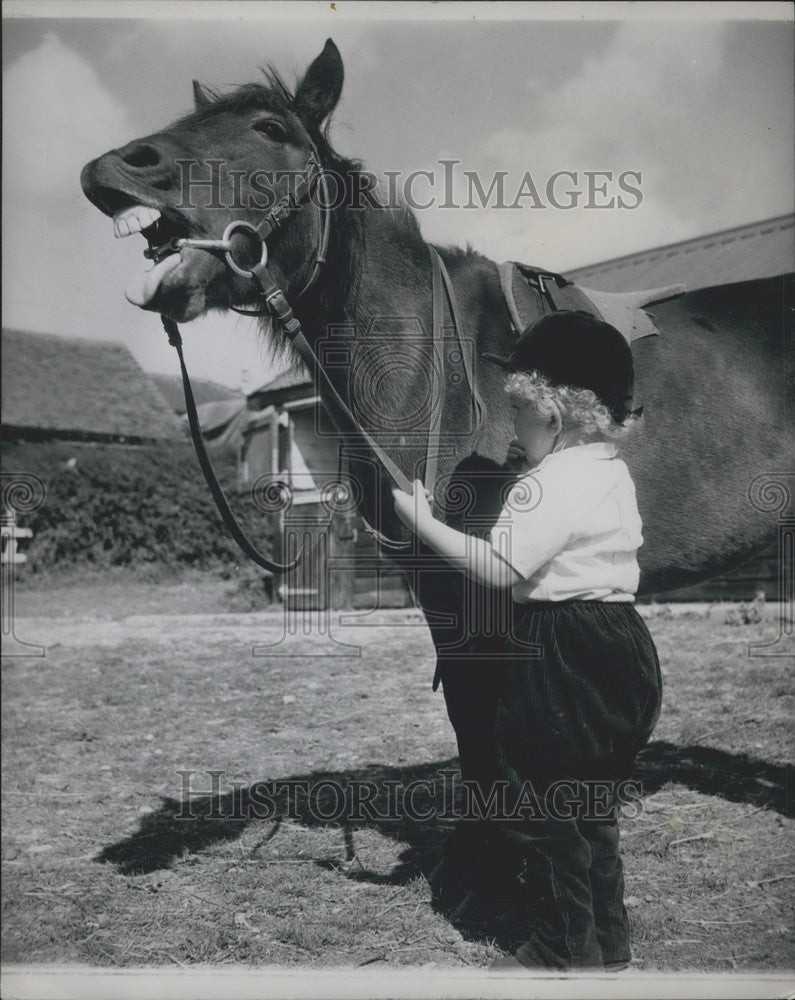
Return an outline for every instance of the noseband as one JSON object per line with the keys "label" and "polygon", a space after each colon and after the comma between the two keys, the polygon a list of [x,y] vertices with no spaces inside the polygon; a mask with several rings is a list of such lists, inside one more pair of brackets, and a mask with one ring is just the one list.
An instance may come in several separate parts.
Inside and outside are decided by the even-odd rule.
{"label": "noseband", "polygon": [[[237,276],[252,281],[258,305],[254,310],[230,307],[242,315],[270,316],[273,323],[291,343],[327,394],[325,402],[339,431],[355,435],[364,440],[396,485],[404,492],[413,493],[413,485],[396,464],[361,425],[337,391],[305,337],[284,293],[275,281],[268,267],[268,238],[303,208],[317,187],[321,190],[319,239],[310,274],[296,298],[302,298],[314,285],[326,259],[330,227],[327,176],[313,145],[306,166],[294,188],[279,200],[259,226],[240,220],[228,224],[220,240],[177,238],[146,253],[156,260],[170,252],[191,248],[223,254],[226,265]],[[444,264],[434,248],[430,248],[432,262],[434,363],[432,367],[433,387],[433,425],[429,428],[425,469],[425,487],[431,490],[435,481],[441,426],[437,364],[442,363],[443,310],[442,287],[447,296],[463,366],[477,409],[476,435],[482,426],[483,405],[475,386],[466,351],[460,340],[460,329],[452,286]],[[163,326],[178,354],[191,436],[203,474],[223,521],[242,550],[257,564],[272,573],[284,573],[298,566],[303,556],[303,547],[292,561],[281,565],[263,555],[252,545],[238,524],[212,468],[204,443],[189,377],[184,360],[181,335],[175,321],[161,314]],[[394,542],[367,526],[378,541],[392,548],[407,548],[412,542]]]}
{"label": "noseband", "polygon": [[[327,176],[321,165],[314,144],[303,170],[299,175],[294,190],[285,194],[274,206],[263,221],[257,226],[242,220],[234,221],[227,226],[221,239],[196,239],[176,237],[164,244],[144,251],[144,256],[158,261],[168,254],[188,247],[223,254],[227,267],[238,276],[252,279],[259,269],[268,269],[268,238],[303,208],[304,204],[309,201],[316,186],[321,188],[321,200],[318,206],[321,213],[320,233],[317,250],[312,263],[312,271],[296,299],[303,297],[313,286],[326,259],[330,229]],[[254,310],[230,307],[240,314],[257,316],[269,314],[270,309]],[[242,261],[235,256],[243,252]]]}

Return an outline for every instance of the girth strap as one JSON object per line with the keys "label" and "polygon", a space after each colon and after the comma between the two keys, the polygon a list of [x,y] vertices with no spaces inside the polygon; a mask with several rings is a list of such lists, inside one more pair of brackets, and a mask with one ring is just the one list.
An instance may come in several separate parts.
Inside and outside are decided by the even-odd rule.
{"label": "girth strap", "polygon": [[444,403],[444,380],[442,385],[441,399],[439,389],[439,371],[444,375],[444,352],[442,343],[444,327],[444,310],[442,284],[442,262],[434,247],[429,247],[432,266],[432,347],[433,351],[431,401],[424,473],[424,486],[432,495],[437,475]]}
{"label": "girth strap", "polygon": [[[434,267],[439,269],[446,293],[454,331],[458,342],[458,347],[465,376],[469,389],[470,397],[474,405],[475,415],[475,425],[472,446],[472,451],[476,450],[479,444],[484,425],[485,408],[476,384],[471,364],[471,360],[464,346],[462,339],[462,327],[455,294],[449,274],[441,258],[435,248],[431,247],[432,258],[434,262]],[[440,301],[438,311],[440,319],[443,323],[443,305]]]}

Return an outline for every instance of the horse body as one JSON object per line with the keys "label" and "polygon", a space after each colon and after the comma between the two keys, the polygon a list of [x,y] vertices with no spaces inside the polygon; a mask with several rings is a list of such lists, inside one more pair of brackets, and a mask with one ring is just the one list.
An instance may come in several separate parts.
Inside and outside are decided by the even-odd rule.
{"label": "horse body", "polygon": [[[105,214],[134,213],[136,204],[161,212],[161,220],[143,231],[150,243],[175,235],[218,236],[233,219],[259,222],[267,211],[250,196],[263,190],[263,171],[301,171],[313,147],[346,188],[342,206],[333,210],[328,260],[314,289],[291,305],[315,349],[330,341],[349,352],[352,362],[327,368],[336,388],[365,427],[411,479],[421,474],[430,418],[428,348],[432,330],[430,257],[416,220],[406,207],[382,205],[372,192],[363,200],[359,166],[336,156],[320,130],[342,91],[342,62],[330,41],[292,95],[273,74],[267,86],[250,85],[222,98],[197,90],[197,111],[158,134],[131,143],[88,164],[83,173],[84,192]],[[748,491],[757,475],[779,472],[793,444],[792,423],[786,410],[790,373],[782,335],[782,278],[693,292],[652,309],[660,334],[633,343],[640,396],[646,410],[642,427],[622,448],[636,484],[646,540],[640,551],[641,589],[648,592],[693,582],[728,569],[753,554],[776,531],[774,517],[752,506]],[[486,530],[499,511],[500,487],[511,474],[503,466],[513,423],[498,368],[477,362],[484,349],[508,354],[514,337],[495,264],[475,252],[440,248],[454,287],[462,320],[461,337],[472,358],[477,390],[487,407],[480,431],[473,425],[470,389],[456,360],[445,361],[438,480],[449,496],[466,489],[468,504],[441,503],[446,520],[468,530]],[[160,282],[150,277],[138,304],[181,321],[251,300],[251,288],[217,257],[200,249],[182,249],[178,260],[166,261]],[[307,204],[269,244],[273,271],[290,299],[301,286],[317,238],[319,209]],[[390,482],[355,442],[351,442],[351,471],[361,488],[361,507],[367,519],[390,538],[407,541],[408,533],[393,511]],[[403,568],[427,567],[413,582],[436,638],[435,614],[460,604],[460,576],[424,552],[408,551],[394,557]],[[219,185],[238,178],[234,204],[187,204],[179,160],[219,161]],[[452,347],[448,314],[445,347]]]}
{"label": "horse body", "polygon": [[[635,481],[644,525],[644,544],[639,553],[642,592],[653,592],[697,582],[744,562],[775,535],[775,519],[752,504],[753,481],[763,475],[783,472],[795,445],[788,395],[792,372],[782,332],[782,305],[789,280],[773,278],[693,292],[651,308],[660,334],[633,342],[639,396],[647,415],[621,448]],[[512,435],[511,413],[502,388],[503,376],[493,365],[475,364],[476,385],[487,408],[484,429],[472,451],[470,400],[465,382],[446,386],[443,417],[445,451],[440,461],[440,478],[481,484],[468,512],[471,523],[485,526],[498,511],[499,489],[488,489],[490,478],[504,476],[505,445]],[[509,354],[514,339],[495,264],[478,254],[443,251],[475,359],[486,350]],[[430,284],[428,264],[422,273],[404,269],[396,253],[386,269],[361,255],[362,294],[356,329],[363,332],[376,316],[421,316],[426,330],[430,330]],[[402,457],[402,467],[411,475],[421,470],[426,428],[420,425],[414,451]],[[382,398],[384,427],[400,413],[405,399],[387,394]],[[389,482],[385,482],[385,509],[368,511],[381,524],[390,524]],[[428,394],[425,381],[415,378],[405,382],[408,397]],[[378,220],[383,244],[394,248],[396,234]]]}

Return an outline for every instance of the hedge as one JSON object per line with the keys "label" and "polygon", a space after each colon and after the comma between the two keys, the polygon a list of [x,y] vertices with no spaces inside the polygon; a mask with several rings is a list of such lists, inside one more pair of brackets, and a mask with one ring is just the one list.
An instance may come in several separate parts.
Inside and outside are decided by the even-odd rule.
{"label": "hedge", "polygon": [[[72,444],[68,442],[24,443],[4,443],[0,454],[3,473],[31,472],[45,482],[45,502],[36,511],[18,518],[18,524],[32,528],[35,537],[19,546],[28,555],[27,570],[33,573],[65,564],[105,567],[137,567],[154,565],[203,569],[227,569],[245,559],[221,521],[202,476],[190,444],[180,442],[141,446]],[[267,515],[256,509],[249,495],[238,496],[234,493],[235,469],[232,457],[214,458],[214,466],[233,509],[250,539],[267,554],[272,553],[272,525]]]}

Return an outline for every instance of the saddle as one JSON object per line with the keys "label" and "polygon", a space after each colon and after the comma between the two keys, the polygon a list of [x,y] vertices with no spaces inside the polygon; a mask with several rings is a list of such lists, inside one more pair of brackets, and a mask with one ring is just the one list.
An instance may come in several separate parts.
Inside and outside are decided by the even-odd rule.
{"label": "saddle", "polygon": [[509,261],[499,265],[500,282],[514,330],[518,334],[549,310],[580,310],[588,312],[618,329],[630,345],[636,340],[659,333],[651,315],[644,311],[646,307],[678,297],[686,292],[686,286],[679,284],[653,289],[620,293],[613,293],[582,288],[560,275],[517,262]]}

